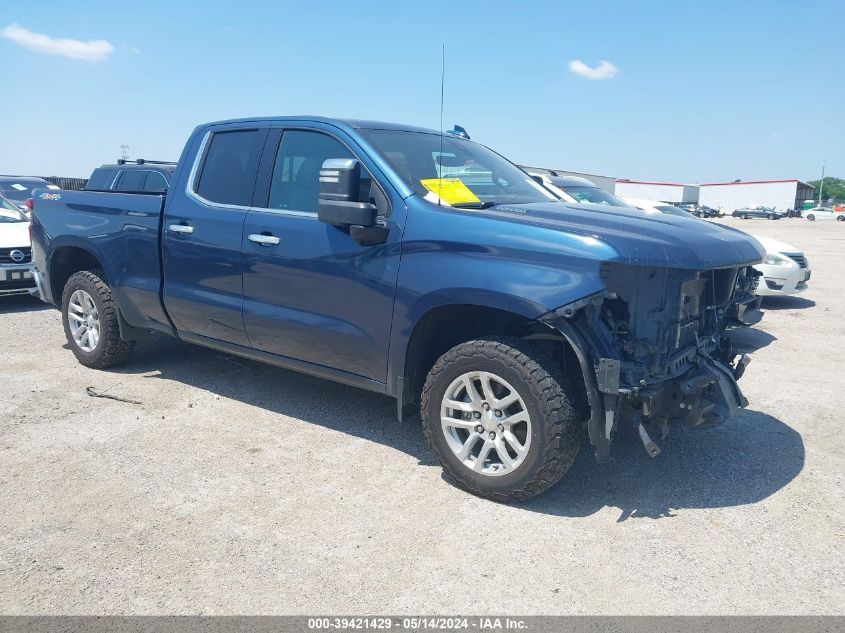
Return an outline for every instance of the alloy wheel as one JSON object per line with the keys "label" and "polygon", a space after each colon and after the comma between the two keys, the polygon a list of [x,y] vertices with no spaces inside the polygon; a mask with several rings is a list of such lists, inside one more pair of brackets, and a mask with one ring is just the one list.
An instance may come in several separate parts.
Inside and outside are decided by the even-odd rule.
{"label": "alloy wheel", "polygon": [[487,371],[472,371],[463,374],[455,379],[446,390],[441,403],[441,425],[447,444],[460,462],[472,471],[489,476],[499,476],[511,473],[522,465],[529,451],[531,439],[531,419],[525,403],[514,387],[501,377]]}
{"label": "alloy wheel", "polygon": [[85,352],[90,352],[95,349],[100,338],[100,325],[99,314],[95,303],[91,295],[84,290],[78,289],[71,296],[68,304],[67,313],[69,328],[73,339],[76,345]]}

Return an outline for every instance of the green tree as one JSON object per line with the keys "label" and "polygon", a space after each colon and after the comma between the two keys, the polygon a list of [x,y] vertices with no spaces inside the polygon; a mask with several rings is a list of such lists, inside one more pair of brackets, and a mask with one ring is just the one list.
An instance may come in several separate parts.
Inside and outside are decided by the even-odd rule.
{"label": "green tree", "polygon": [[[829,176],[825,176],[824,181],[824,187],[822,193],[824,200],[833,199],[840,201],[845,200],[845,180]],[[807,182],[815,188],[815,196],[818,200],[820,180],[812,180]]]}

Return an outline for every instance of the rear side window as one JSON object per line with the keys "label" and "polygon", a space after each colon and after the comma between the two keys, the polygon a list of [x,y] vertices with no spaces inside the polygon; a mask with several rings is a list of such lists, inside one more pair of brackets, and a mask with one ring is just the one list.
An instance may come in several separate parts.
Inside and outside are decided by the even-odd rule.
{"label": "rear side window", "polygon": [[116,170],[110,169],[95,169],[85,187],[86,189],[101,190],[107,189],[112,181]]}
{"label": "rear side window", "polygon": [[253,190],[264,137],[263,131],[255,130],[239,130],[235,131],[214,133],[208,146],[195,190],[198,195],[209,201],[221,204],[245,206],[251,205]]}
{"label": "rear side window", "polygon": [[145,170],[126,170],[121,173],[118,179],[115,189],[119,191],[124,191],[128,192],[135,191],[143,191],[144,183],[148,172]]}
{"label": "rear side window", "polygon": [[163,192],[167,190],[168,186],[164,177],[161,173],[148,170],[143,190],[149,192]]}

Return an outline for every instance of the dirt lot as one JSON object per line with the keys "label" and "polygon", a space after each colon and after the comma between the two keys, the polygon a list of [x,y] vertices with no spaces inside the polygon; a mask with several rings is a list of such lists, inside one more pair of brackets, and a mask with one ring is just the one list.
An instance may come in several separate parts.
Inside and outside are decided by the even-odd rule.
{"label": "dirt lot", "polygon": [[[802,297],[769,301],[762,324],[736,337],[755,357],[741,383],[751,405],[723,428],[697,432],[675,429],[654,461],[638,445],[616,446],[615,463],[598,467],[586,449],[564,482],[531,503],[508,507],[473,498],[445,482],[424,446],[416,423],[397,425],[393,400],[157,337],[145,341],[131,364],[113,373],[80,367],[66,346],[58,313],[26,297],[0,302],[3,400],[0,404],[0,614],[317,613],[720,614],[828,614],[845,612],[845,522],[843,518],[843,396],[838,385],[845,353],[845,224],[722,220],[803,247],[814,269],[810,288]],[[88,385],[142,403],[137,405],[86,396]]]}

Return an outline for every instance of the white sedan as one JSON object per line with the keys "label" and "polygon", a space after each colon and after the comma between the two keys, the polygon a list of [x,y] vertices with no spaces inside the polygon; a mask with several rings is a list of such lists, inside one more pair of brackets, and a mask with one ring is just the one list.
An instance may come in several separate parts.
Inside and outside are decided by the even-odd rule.
{"label": "white sedan", "polygon": [[807,289],[807,283],[811,275],[811,270],[807,259],[802,251],[790,245],[770,238],[759,236],[752,236],[766,249],[766,254],[762,263],[753,267],[763,275],[759,282],[755,293],[759,296],[783,296],[798,293]]}
{"label": "white sedan", "polygon": [[826,207],[818,207],[807,210],[802,214],[808,221],[825,220],[832,220],[845,221],[845,213],[841,212],[835,212],[832,208]]}
{"label": "white sedan", "polygon": [[29,229],[29,223],[24,213],[11,204],[0,203],[0,296],[20,294],[29,294],[30,289],[36,287],[31,271],[31,251]]}

